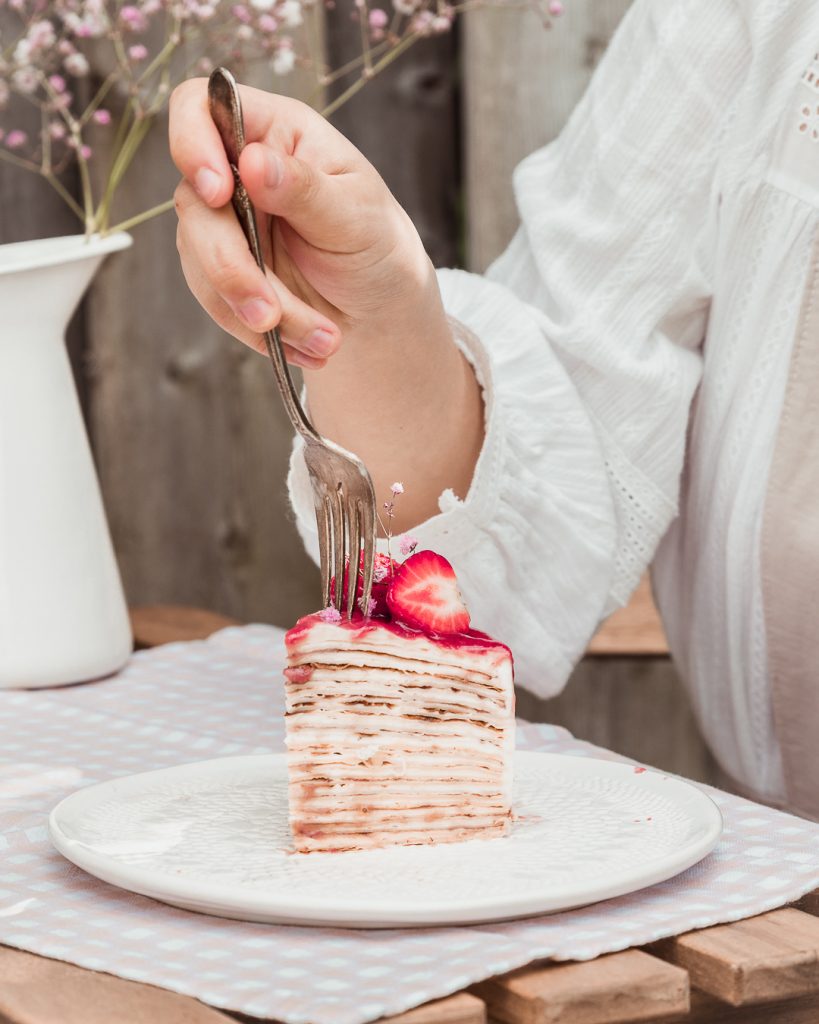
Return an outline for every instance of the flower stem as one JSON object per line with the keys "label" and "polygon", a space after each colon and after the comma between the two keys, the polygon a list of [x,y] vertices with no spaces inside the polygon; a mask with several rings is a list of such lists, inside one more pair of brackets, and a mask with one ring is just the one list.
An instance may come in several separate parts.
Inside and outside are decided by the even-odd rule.
{"label": "flower stem", "polygon": [[116,224],[111,228],[106,227],[102,233],[107,234],[129,230],[134,227],[146,221],[162,214],[173,208],[174,204],[174,199],[169,199],[155,206],[150,209]]}
{"label": "flower stem", "polygon": [[371,79],[390,64],[420,38],[420,33],[412,33],[406,37],[373,66],[370,76],[362,75],[357,81],[353,83],[325,108],[321,112],[324,117],[328,118],[346,102],[360,91]]}
{"label": "flower stem", "polygon": [[85,126],[103,101],[115,82],[117,77],[116,72],[112,72],[103,82],[79,119],[80,126]]}
{"label": "flower stem", "polygon": [[41,175],[56,192],[84,224],[86,219],[83,209],[76,201],[53,173],[41,171]]}

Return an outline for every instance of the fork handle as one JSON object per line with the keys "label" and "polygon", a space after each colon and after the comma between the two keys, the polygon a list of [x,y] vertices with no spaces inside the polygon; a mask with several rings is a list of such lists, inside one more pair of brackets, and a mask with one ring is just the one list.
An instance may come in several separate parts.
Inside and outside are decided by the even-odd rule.
{"label": "fork handle", "polygon": [[[244,146],[244,131],[240,96],[236,82],[231,73],[226,68],[216,68],[210,76],[208,90],[210,112],[222,140],[234,179],[232,205],[254,258],[261,271],[266,274],[254,208],[239,175],[238,166],[239,156]],[[321,438],[304,411],[287,364],[278,327],[263,334],[268,355],[272,364],[278,388],[288,416],[294,428],[305,440],[322,442]]]}

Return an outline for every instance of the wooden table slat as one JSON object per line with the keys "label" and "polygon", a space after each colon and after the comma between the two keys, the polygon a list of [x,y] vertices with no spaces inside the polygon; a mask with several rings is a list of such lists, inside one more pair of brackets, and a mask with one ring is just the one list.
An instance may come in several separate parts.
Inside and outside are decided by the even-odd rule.
{"label": "wooden table slat", "polygon": [[506,1024],[621,1024],[628,1022],[663,1020],[687,1012],[689,1005],[689,984],[687,972],[640,950],[632,949],[584,962],[554,963],[521,969],[476,985],[471,990],[485,1002],[490,1017]]}
{"label": "wooden table slat", "polygon": [[815,994],[800,998],[751,1006],[733,1007],[696,989],[692,989],[690,1013],[669,1019],[664,1019],[656,1024],[816,1024],[819,1020],[819,995]]}
{"label": "wooden table slat", "polygon": [[461,992],[449,997],[427,1003],[401,1014],[382,1019],[378,1024],[486,1024],[487,1016],[485,1003],[475,995],[465,992]]}
{"label": "wooden table slat", "polygon": [[0,1021],[7,1024],[132,1024],[234,1024],[233,1019],[195,999],[146,984],[126,980],[0,945]]}
{"label": "wooden table slat", "polygon": [[135,649],[151,648],[167,643],[183,641],[191,641],[204,639],[220,629],[241,624],[237,620],[215,612],[193,607],[156,605],[132,608],[130,614]]}
{"label": "wooden table slat", "polygon": [[689,971],[692,985],[734,1006],[743,1006],[805,996],[819,991],[819,919],[792,907],[774,911],[741,921],[688,933],[653,944],[650,951]]}

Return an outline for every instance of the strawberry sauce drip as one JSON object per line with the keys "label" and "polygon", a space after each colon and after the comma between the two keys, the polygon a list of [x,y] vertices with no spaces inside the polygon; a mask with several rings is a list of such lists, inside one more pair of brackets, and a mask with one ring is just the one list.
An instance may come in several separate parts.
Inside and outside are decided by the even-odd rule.
{"label": "strawberry sauce drip", "polygon": [[[367,633],[379,628],[388,630],[402,639],[409,640],[423,636],[443,647],[455,650],[467,648],[501,648],[511,653],[506,645],[494,639],[487,634],[478,630],[470,629],[462,633],[444,634],[413,629],[393,620],[378,618],[366,618],[357,610],[350,621],[345,617],[339,622],[334,624],[336,628],[343,628],[363,638]],[[326,625],[318,612],[302,617],[287,633],[285,639],[288,649],[298,645],[315,625]]]}

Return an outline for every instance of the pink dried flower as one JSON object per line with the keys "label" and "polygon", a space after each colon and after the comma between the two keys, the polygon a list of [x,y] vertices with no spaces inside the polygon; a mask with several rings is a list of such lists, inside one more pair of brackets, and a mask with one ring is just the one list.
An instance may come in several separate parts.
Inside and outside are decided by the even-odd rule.
{"label": "pink dried flower", "polygon": [[56,35],[54,27],[50,21],[45,19],[31,23],[26,36],[26,40],[31,51],[46,48],[53,45],[56,40]]}
{"label": "pink dried flower", "polygon": [[130,59],[136,62],[144,60],[148,55],[148,51],[145,45],[140,44],[136,44],[128,47],[128,55]]}
{"label": "pink dried flower", "polygon": [[377,30],[384,29],[388,23],[388,16],[386,12],[379,8],[375,8],[369,12],[369,23],[371,28]]}
{"label": "pink dried flower", "polygon": [[95,123],[105,126],[110,124],[112,119],[110,111],[102,108],[97,110],[96,110],[92,116]]}
{"label": "pink dried flower", "polygon": [[278,27],[278,23],[277,19],[268,14],[262,14],[258,20],[258,25],[261,30],[268,33],[274,33]]}
{"label": "pink dried flower", "polygon": [[48,79],[50,85],[56,92],[61,93],[65,91],[66,87],[66,81],[60,74],[52,74]]}
{"label": "pink dried flower", "polygon": [[247,24],[251,22],[252,18],[250,13],[246,6],[240,4],[233,6],[232,11],[233,14],[236,19],[244,24]]}
{"label": "pink dried flower", "polygon": [[413,536],[405,533],[399,540],[399,549],[402,555],[407,556],[414,552],[418,544],[418,539]]}
{"label": "pink dried flower", "polygon": [[374,582],[379,583],[383,582],[386,578],[388,574],[388,569],[384,564],[375,563],[373,578]]}
{"label": "pink dried flower", "polygon": [[79,152],[82,158],[86,160],[90,159],[92,155],[92,150],[90,146],[84,144],[80,146]]}
{"label": "pink dried flower", "polygon": [[124,25],[131,31],[139,32],[143,31],[147,28],[148,22],[146,17],[141,9],[132,5],[127,5],[121,8],[119,16]]}
{"label": "pink dried flower", "polygon": [[377,601],[371,597],[368,602],[367,613],[367,617],[372,617],[377,608]]}
{"label": "pink dried flower", "polygon": [[66,135],[66,126],[61,122],[52,122],[49,128],[49,134],[52,139],[58,141],[64,139]]}
{"label": "pink dried flower", "polygon": [[391,485],[391,492],[395,497],[404,493],[404,485],[400,482],[396,482]]}
{"label": "pink dried flower", "polygon": [[555,17],[560,16],[564,11],[564,4],[558,0],[551,0],[548,7],[549,14]]}
{"label": "pink dried flower", "polygon": [[328,606],[327,608],[323,609],[318,613],[318,617],[323,621],[329,623],[337,623],[341,621],[342,617],[339,611],[334,606]]}
{"label": "pink dried flower", "polygon": [[5,140],[7,147],[11,149],[16,149],[25,145],[28,140],[28,136],[23,130],[16,129],[9,132]]}

